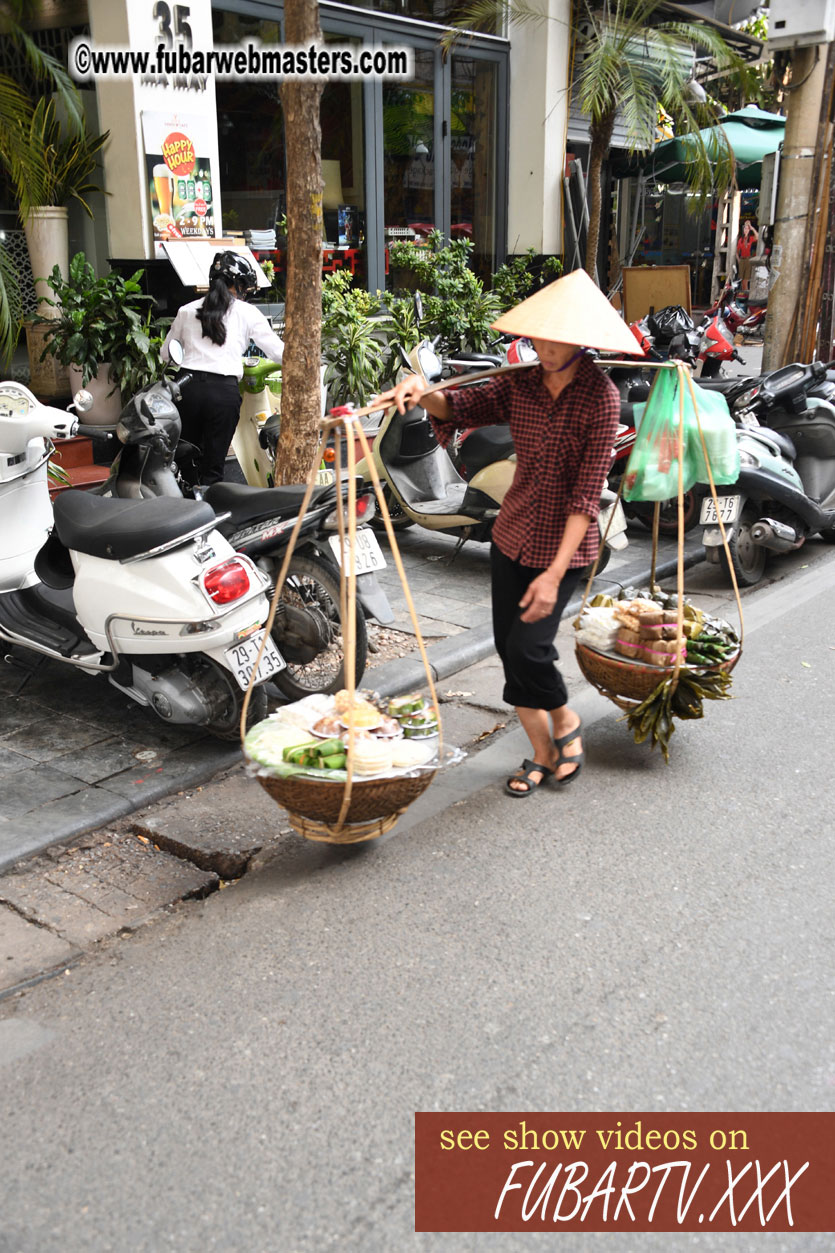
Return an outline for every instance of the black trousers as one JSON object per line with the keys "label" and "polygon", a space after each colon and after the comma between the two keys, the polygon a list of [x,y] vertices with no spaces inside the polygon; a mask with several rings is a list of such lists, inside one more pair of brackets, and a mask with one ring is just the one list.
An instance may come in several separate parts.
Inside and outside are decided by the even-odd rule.
{"label": "black trousers", "polygon": [[226,456],[238,422],[242,399],[236,377],[189,370],[191,381],[182,387],[182,396],[178,406],[182,421],[182,438],[198,446],[201,454],[198,460],[198,482],[205,486],[223,479]]}
{"label": "black trousers", "polygon": [[493,542],[491,549],[492,604],[494,638],[505,676],[503,700],[516,707],[551,710],[564,706],[568,699],[566,685],[556,665],[558,654],[554,641],[562,614],[579,581],[580,570],[570,569],[560,582],[556,605],[547,618],[528,623],[522,622],[519,603],[530,582],[544,571],[523,565],[509,558]]}

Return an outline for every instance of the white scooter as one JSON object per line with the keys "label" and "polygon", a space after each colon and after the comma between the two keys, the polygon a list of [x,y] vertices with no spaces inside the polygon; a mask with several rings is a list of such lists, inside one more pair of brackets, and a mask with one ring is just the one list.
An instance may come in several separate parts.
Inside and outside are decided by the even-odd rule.
{"label": "white scooter", "polygon": [[[27,388],[14,381],[0,383],[0,641],[95,674],[106,674],[114,686],[168,722],[200,725],[221,738],[235,739],[245,691],[260,645],[269,606],[264,592],[269,583],[249,558],[236,552],[215,528],[218,519],[208,503],[169,499],[116,500],[76,490],[63,491],[51,504],[46,473],[53,440],[98,432],[98,428],[81,426],[72,414],[41,404]],[[271,639],[267,640],[249,713],[253,722],[266,714],[266,698],[261,685],[285,664]]]}

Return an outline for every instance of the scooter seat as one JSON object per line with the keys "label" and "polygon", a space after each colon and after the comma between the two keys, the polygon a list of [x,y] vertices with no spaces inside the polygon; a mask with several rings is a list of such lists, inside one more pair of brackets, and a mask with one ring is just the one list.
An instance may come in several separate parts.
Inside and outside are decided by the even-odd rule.
{"label": "scooter seat", "polygon": [[[286,517],[297,515],[302,505],[306,490],[304,486],[279,486],[264,489],[243,484],[220,482],[210,485],[204,495],[204,500],[218,513],[231,513],[231,523],[236,526],[265,517]],[[310,506],[314,506],[325,495],[335,492],[332,484],[314,486]]]}
{"label": "scooter seat", "polygon": [[92,556],[107,559],[122,560],[138,556],[169,542],[185,536],[215,520],[214,510],[207,503],[168,498],[124,500],[92,495],[80,490],[67,490],[57,495],[53,507],[55,526],[59,539],[66,548]]}
{"label": "scooter seat", "polygon": [[489,427],[475,428],[462,443],[460,451],[461,460],[466,469],[467,476],[470,477],[490,464],[507,459],[514,454],[515,448],[509,427],[504,424]]}
{"label": "scooter seat", "polygon": [[783,455],[793,462],[797,457],[797,450],[791,438],[782,432],[776,431],[764,424],[758,428],[754,428],[751,433],[756,436],[759,432],[769,442],[777,447]]}

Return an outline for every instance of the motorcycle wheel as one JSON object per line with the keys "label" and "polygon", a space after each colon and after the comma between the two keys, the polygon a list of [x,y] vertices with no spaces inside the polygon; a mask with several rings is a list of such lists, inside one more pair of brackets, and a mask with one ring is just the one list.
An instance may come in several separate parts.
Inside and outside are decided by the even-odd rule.
{"label": "motorcycle wheel", "polygon": [[[743,501],[741,514],[733,535],[728,544],[731,561],[738,585],[742,587],[752,587],[759,583],[763,577],[768,559],[767,550],[753,542],[751,535],[751,528],[761,514]],[[721,551],[721,560],[729,581],[731,580],[727,556],[723,547]]]}
{"label": "motorcycle wheel", "polygon": [[[282,592],[282,601],[291,607],[315,616],[317,625],[331,640],[310,662],[287,661],[287,666],[273,677],[272,683],[293,702],[315,693],[334,693],[346,687],[346,676],[340,608],[340,583],[337,567],[332,570],[321,561],[302,556],[294,556],[290,564],[286,583]],[[355,684],[359,684],[365,671],[368,643],[366,623],[361,607],[358,603],[356,609]],[[272,635],[278,649],[282,652],[282,641],[279,626],[274,626]]]}
{"label": "motorcycle wheel", "polygon": [[[392,492],[388,483],[382,483],[382,490],[384,499],[389,511],[392,527],[396,531],[404,530],[414,525],[414,521],[406,514]],[[371,520],[372,529],[385,532],[385,524],[379,510]]]}
{"label": "motorcycle wheel", "polygon": [[[693,529],[699,522],[703,493],[692,489],[684,495],[684,512],[683,516],[685,533]],[[677,499],[662,502],[659,519],[659,534],[667,536],[676,536],[678,532],[678,516]],[[646,502],[636,502],[630,507],[630,511],[644,527],[652,531],[654,504]]]}
{"label": "motorcycle wheel", "polygon": [[835,526],[820,529],[819,535],[824,542],[831,544],[835,544]]}
{"label": "motorcycle wheel", "polygon": [[[232,741],[238,740],[240,732],[240,720],[245,696],[245,692],[238,685],[231,673],[211,658],[203,657],[202,661],[209,669],[211,673],[210,683],[218,712],[216,717],[206,725],[206,730],[215,737],[223,740]],[[265,717],[267,713],[267,695],[263,684],[253,689],[247,713],[246,730]]]}

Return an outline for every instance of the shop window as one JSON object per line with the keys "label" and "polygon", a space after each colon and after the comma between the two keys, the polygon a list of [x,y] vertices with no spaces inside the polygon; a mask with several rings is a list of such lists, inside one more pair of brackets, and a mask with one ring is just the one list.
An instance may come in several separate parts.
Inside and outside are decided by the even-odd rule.
{"label": "shop window", "polygon": [[436,171],[435,130],[434,53],[427,50],[415,50],[415,79],[408,84],[388,83],[383,84],[383,134],[384,214],[386,242],[398,239],[418,240],[425,237],[435,226],[435,193]]}
{"label": "shop window", "polygon": [[461,237],[470,239],[474,245],[473,267],[482,278],[490,277],[495,264],[495,248],[497,193],[497,96],[498,68],[495,62],[455,55],[452,59],[450,199],[451,207],[450,232],[452,238]]}
{"label": "shop window", "polygon": [[[366,245],[365,152],[363,83],[330,81],[324,85],[320,109],[323,192],[323,220],[325,253],[323,259],[325,273],[342,268],[350,269],[358,286],[364,286],[367,278]],[[346,40],[344,36],[326,33],[325,42],[348,42],[359,44],[357,40]]]}
{"label": "shop window", "polygon": [[[224,233],[273,230],[285,210],[285,154],[283,112],[280,101],[278,82],[237,82],[218,80],[216,89],[223,225]],[[279,24],[215,9],[213,13],[214,40],[217,45],[256,37],[266,44],[282,42]]]}

